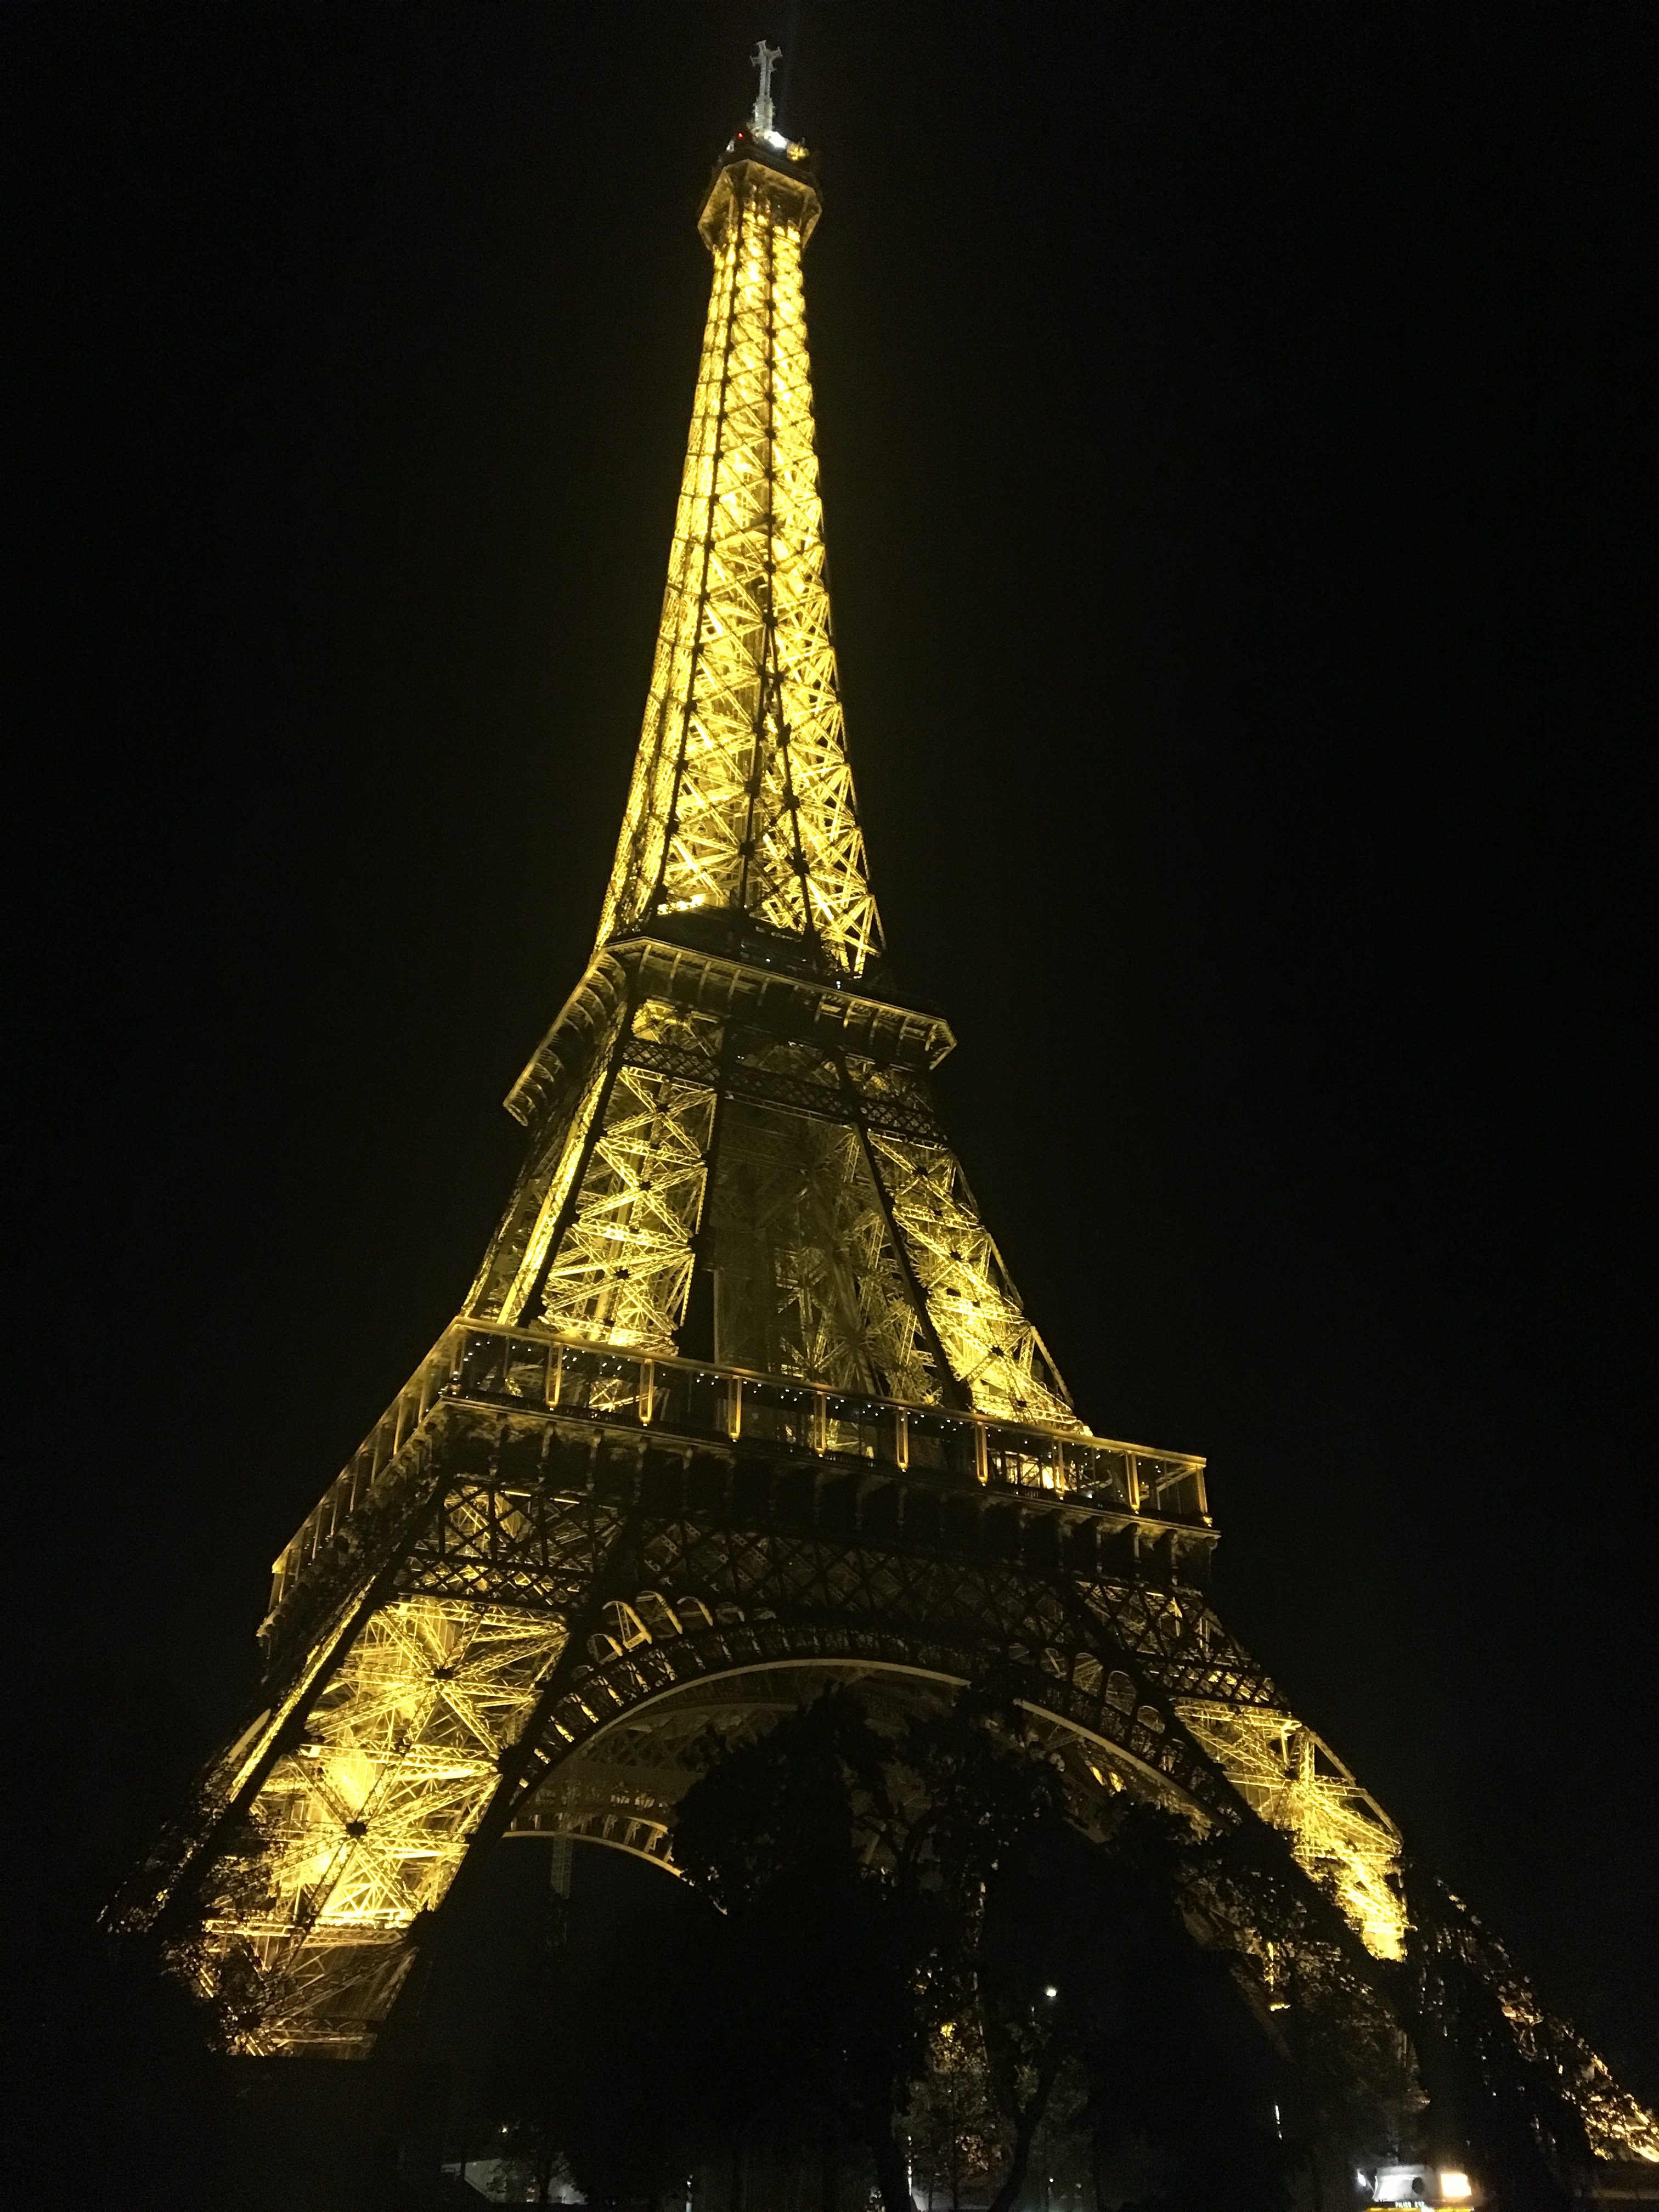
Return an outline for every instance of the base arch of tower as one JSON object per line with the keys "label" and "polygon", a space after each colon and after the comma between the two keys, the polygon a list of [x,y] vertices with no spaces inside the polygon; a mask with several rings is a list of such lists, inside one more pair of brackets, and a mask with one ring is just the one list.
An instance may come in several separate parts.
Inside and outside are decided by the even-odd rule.
{"label": "base arch of tower", "polygon": [[[1125,1790],[1207,1826],[1215,1815],[1153,1762],[1158,1747],[1142,1722],[1139,1751],[1059,1710],[1037,1671],[957,1650],[904,1653],[904,1639],[890,1637],[883,1656],[825,1653],[822,1632],[811,1626],[775,1634],[772,1655],[734,1664],[702,1664],[706,1656],[690,1650],[684,1677],[668,1686],[645,1687],[628,1669],[614,1669],[605,1689],[623,1699],[614,1714],[567,1746],[522,1804],[508,1831],[510,1838],[556,1838],[604,1844],[673,1873],[672,1827],[680,1801],[705,1770],[710,1753],[806,1707],[833,1687],[854,1689],[878,1731],[896,1741],[908,1719],[944,1711],[964,1688],[981,1686],[1018,1714],[1027,1749],[1060,1768],[1073,1811],[1086,1831],[1098,1832],[1105,1807]],[[596,1698],[605,1693],[591,1677],[581,1687]]]}

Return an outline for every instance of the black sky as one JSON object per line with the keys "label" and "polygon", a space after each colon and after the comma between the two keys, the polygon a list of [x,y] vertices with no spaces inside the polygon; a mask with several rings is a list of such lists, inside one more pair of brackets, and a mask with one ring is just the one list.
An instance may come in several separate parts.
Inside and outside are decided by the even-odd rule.
{"label": "black sky", "polygon": [[821,148],[826,213],[807,267],[837,629],[863,812],[898,971],[956,1021],[945,1110],[1024,1295],[1096,1428],[1210,1454],[1224,1613],[1438,1864],[1649,2097],[1659,2096],[1659,1964],[1650,1012],[1659,18],[1650,5],[1326,1],[985,9],[909,3],[110,6],[13,0],[6,64],[21,630],[11,849],[22,978],[26,1330],[14,1381],[20,1633],[42,1684],[21,1702],[57,1789],[33,1836],[86,1893],[246,1700],[269,1560],[456,1306],[511,1181],[519,1134],[498,1102],[586,958],[638,726],[707,289],[697,192],[749,90],[744,54],[763,30],[787,46],[785,124]]}

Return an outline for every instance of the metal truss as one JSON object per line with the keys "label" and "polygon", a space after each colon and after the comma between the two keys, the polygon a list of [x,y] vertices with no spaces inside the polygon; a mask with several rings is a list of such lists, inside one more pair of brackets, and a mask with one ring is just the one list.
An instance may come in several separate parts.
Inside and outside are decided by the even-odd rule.
{"label": "metal truss", "polygon": [[[547,1117],[561,1134],[533,1152],[474,1291],[511,1318],[527,1312],[557,1334],[669,1355],[681,1345],[696,1267],[709,1271],[714,1353],[720,1364],[925,1407],[945,1403],[1014,1421],[1054,1424],[1086,1432],[1010,1278],[939,1123],[922,1070],[885,1055],[840,1050],[803,1036],[835,987],[799,983],[785,1007],[752,1009],[776,1022],[724,1020],[699,1001],[738,995],[741,964],[709,954],[686,960],[657,988],[624,975],[611,1014],[570,1045],[554,1091],[569,1103]],[[885,1007],[891,1045],[915,1049],[903,1010]]]}
{"label": "metal truss", "polygon": [[800,252],[818,208],[809,182],[759,161],[739,161],[720,170],[702,222],[715,261],[713,289],[644,727],[599,942],[672,915],[732,908],[812,942],[835,970],[858,976],[882,946],[847,755],[827,590]]}
{"label": "metal truss", "polygon": [[[220,2006],[236,2048],[360,2054],[371,2047],[413,1957],[408,1931],[441,1901],[468,1854],[502,1831],[603,1842],[672,1871],[672,1818],[708,1727],[736,1732],[833,1680],[854,1680],[878,1713],[980,1681],[1024,1711],[1033,1755],[1054,1759],[1085,1828],[1125,1789],[1212,1826],[1258,1814],[1288,1832],[1296,1856],[1379,1954],[1396,1957],[1402,1930],[1393,1828],[1318,1738],[1295,1722],[1204,1600],[1200,1563],[1212,1538],[1190,1462],[1051,1432],[1066,1465],[1116,1454],[1124,1471],[1111,1504],[1098,1477],[1079,1489],[998,1486],[991,1473],[1030,1458],[984,1418],[916,1410],[915,1419],[966,1430],[973,1449],[919,1471],[886,1410],[797,1389],[788,1426],[789,1390],[675,1362],[470,1323],[453,1328],[280,1563],[275,1620],[300,1604],[356,1520],[386,1532],[379,1599],[354,1585],[362,1620],[296,1663],[264,1771],[248,1747],[272,1741],[269,1718],[231,1756],[245,1781],[243,1817],[202,1838],[200,1878],[174,1953]],[[1607,2154],[1647,2155],[1654,2124],[1581,2041],[1544,2014],[1517,1976],[1498,1974],[1506,2009],[1555,2065]],[[1186,1551],[1139,1547],[1146,1501],[1186,1499]],[[1103,1576],[1106,1548],[1133,1536],[1135,1570]],[[418,1510],[387,1517],[410,1479]],[[763,1434],[741,1432],[751,1391]]]}
{"label": "metal truss", "polygon": [[1139,1656],[1169,1692],[1178,1698],[1198,1698],[1232,1707],[1280,1708],[1283,1701],[1268,1677],[1225,1628],[1210,1606],[1189,1589],[1178,1592],[1136,1579],[1097,1583],[1081,1590],[1085,1601]]}
{"label": "metal truss", "polygon": [[498,1245],[509,1232],[513,1212],[524,1211],[529,1232],[513,1281],[503,1303],[507,1312],[515,1318],[523,1313],[546,1270],[551,1242],[578,1171],[588,1156],[589,1141],[610,1072],[607,1057],[596,1056],[570,1121],[564,1143],[544,1162],[535,1164],[522,1178],[518,1206],[509,1210],[509,1219],[497,1237]]}
{"label": "metal truss", "polygon": [[[768,1662],[720,1666],[732,1635],[750,1635],[743,1609],[727,1602],[719,1626],[707,1619],[705,1601],[682,1596],[673,1607],[659,1593],[643,1593],[637,1605],[650,1607],[655,1627],[646,1642],[688,1634],[701,1638],[702,1674],[686,1672],[673,1689],[625,1708],[567,1754],[520,1807],[509,1832],[515,1836],[562,1836],[605,1843],[674,1873],[673,1827],[679,1801],[705,1768],[710,1742],[735,1743],[808,1705],[831,1686],[853,1686],[878,1729],[896,1740],[908,1720],[941,1711],[954,1693],[955,1683],[927,1667],[822,1653],[811,1632],[765,1626],[769,1613],[756,1624],[776,1652],[791,1651]],[[1075,1816],[1087,1831],[1103,1832],[1103,1809],[1126,1788],[1158,1795],[1138,1754],[1122,1753],[1047,1710],[1048,1688],[1033,1683],[1037,1694],[1023,1707],[1024,1730],[1032,1754],[1060,1768]],[[1139,1719],[1141,1748],[1156,1755],[1162,1747],[1151,1709]],[[1129,1711],[1136,1708],[1135,1686],[1121,1672],[1113,1684]],[[1177,1789],[1165,1798],[1170,1807],[1194,1809]],[[936,1645],[926,1656],[937,1661],[945,1656]],[[902,1791],[902,1778],[894,1775],[889,1785]]]}
{"label": "metal truss", "polygon": [[[711,1698],[736,1726],[751,1726],[769,1711],[767,1681],[794,1677],[796,1698],[828,1680],[854,1678],[890,1695],[895,1683],[936,1700],[988,1674],[1050,1743],[1066,1740],[1096,1793],[1133,1787],[1206,1825],[1238,1819],[1237,1802],[1190,1737],[1173,1707],[1127,1653],[1099,1633],[1079,1636],[1077,1616],[1052,1587],[1012,1567],[964,1573],[959,1563],[903,1558],[886,1550],[755,1532],[721,1532],[681,1524],[659,1526],[641,1557],[668,1583],[613,1609],[615,1632],[591,1639],[592,1665],[579,1666],[545,1719],[541,1767],[520,1817],[543,1832],[601,1810],[671,1827],[673,1807],[696,1768],[682,1753],[692,1721],[705,1724]],[[630,1771],[619,1778],[611,1746],[621,1728]]]}
{"label": "metal truss", "polygon": [[[1237,1818],[1232,1796],[1188,1733],[1164,1686],[1054,1574],[1063,1547],[1116,1540],[1146,1523],[1123,1497],[1103,1512],[1076,1491],[993,1484],[1041,1456],[970,1419],[916,1410],[963,1449],[911,1469],[903,1420],[887,1426],[892,1456],[872,1456],[880,1413],[848,1395],[778,1389],[793,1427],[771,1423],[765,1388],[753,1384],[755,1437],[743,1437],[744,1378],[475,1324],[453,1329],[280,1562],[271,1615],[274,1674],[289,1686],[228,1762],[229,1781],[172,1875],[173,1955],[219,2008],[235,2049],[359,2053],[369,2047],[409,1966],[413,1923],[438,1905],[497,1807],[512,1758],[534,1759],[516,1789],[516,1805],[611,1718],[703,1682],[779,1664],[952,1686],[988,1677],[1069,1746],[1079,1790],[1138,1786],[1206,1820]],[[666,1863],[674,1796],[629,1795],[576,1766],[561,1782],[562,1830]],[[1194,1566],[1212,1533],[1195,1517],[1185,1559]],[[294,1639],[320,1605],[326,1626],[308,1646]]]}
{"label": "metal truss", "polygon": [[1619,2083],[1604,2061],[1571,2027],[1550,2013],[1509,1952],[1462,1899],[1440,1887],[1432,1925],[1424,1930],[1423,1953],[1426,1974],[1432,1979],[1442,1971],[1445,1954],[1458,1954],[1496,1997],[1525,2054],[1555,2079],[1583,2118],[1595,2157],[1613,2162],[1659,2167],[1659,2118]]}
{"label": "metal truss", "polygon": [[402,1939],[416,1916],[447,1891],[496,1780],[501,1752],[514,1741],[565,1639],[562,1620],[495,1606],[410,1596],[376,1611],[309,1710],[303,1736],[276,1759],[251,1808],[248,1826],[207,1898],[189,1962],[199,1987],[225,2007],[233,2046],[248,2051],[366,2048],[409,1960]]}
{"label": "metal truss", "polygon": [[[505,1305],[516,1314],[538,1294],[542,1322],[574,1336],[671,1352],[689,1289],[695,1236],[702,1211],[722,1024],[663,1000],[648,998],[635,1006],[623,1034],[620,1014],[605,1024],[554,1165],[532,1161],[496,1241],[499,1249],[516,1218],[533,1219]],[[474,1294],[487,1288],[492,1270],[488,1261]]]}
{"label": "metal truss", "polygon": [[721,1363],[923,1405],[939,1402],[940,1387],[919,1311],[893,1244],[892,1231],[857,1129],[783,1109],[734,1103],[726,1109],[710,1227],[710,1262],[715,1285],[715,1352]]}
{"label": "metal truss", "polygon": [[592,1140],[573,1214],[544,1282],[541,1318],[550,1328],[610,1342],[671,1352],[689,1291],[693,1259],[692,1241],[701,1215],[716,1094],[712,1087],[686,1085],[625,1063],[614,1072],[601,1121]]}
{"label": "metal truss", "polygon": [[1404,1958],[1407,1921],[1400,1881],[1401,1835],[1393,1822],[1319,1736],[1285,1711],[1182,1698],[1176,1705],[1188,1727],[1255,1812],[1288,1835],[1296,1860],[1334,1896],[1374,1955],[1392,1960]]}
{"label": "metal truss", "polygon": [[[465,1319],[452,1325],[276,1561],[264,1637],[278,1672],[317,1666],[371,1588],[368,1570],[401,1555],[415,1510],[451,1470],[522,1467],[526,1484],[546,1482],[550,1452],[576,1453],[571,1482],[586,1488],[587,1459],[603,1440],[635,1449],[648,1439],[692,1454],[706,1447],[791,1455],[811,1468],[857,1466],[866,1478],[915,1486],[894,1496],[897,1517],[1036,1512],[1048,1522],[1091,1607],[1170,1675],[1171,1687],[1219,1694],[1224,1684],[1257,1703],[1277,1703],[1276,1693],[1194,1595],[1214,1540],[1200,1460],[1090,1434],[838,1392],[711,1364],[635,1353]],[[465,1594],[542,1603],[580,1589],[597,1570],[599,1550],[558,1550],[535,1559],[506,1543],[502,1523],[491,1520],[475,1546],[453,1533],[448,1552],[468,1563]],[[281,1702],[222,1765],[226,1776],[243,1777],[289,1708]]]}
{"label": "metal truss", "polygon": [[958,1164],[947,1149],[878,1131],[872,1133],[872,1150],[887,1197],[927,1303],[927,1312],[954,1374],[968,1389],[975,1409],[1011,1418],[1063,1423],[1075,1419],[1063,1382],[1024,1310]]}

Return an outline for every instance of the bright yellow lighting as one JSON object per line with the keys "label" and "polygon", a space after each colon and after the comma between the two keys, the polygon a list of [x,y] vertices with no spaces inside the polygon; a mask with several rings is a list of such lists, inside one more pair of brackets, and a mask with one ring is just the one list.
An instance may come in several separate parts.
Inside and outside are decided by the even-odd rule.
{"label": "bright yellow lighting", "polygon": [[1442,2171],[1439,2179],[1442,2197],[1450,2200],[1467,2200],[1472,2198],[1472,2186],[1467,2173],[1455,2171]]}
{"label": "bright yellow lighting", "polygon": [[742,162],[722,173],[705,214],[705,232],[714,254],[714,283],[644,728],[599,943],[694,905],[737,908],[781,930],[811,938],[836,972],[857,976],[880,951],[882,941],[848,759],[830,610],[801,269],[801,250],[817,204],[810,190]]}

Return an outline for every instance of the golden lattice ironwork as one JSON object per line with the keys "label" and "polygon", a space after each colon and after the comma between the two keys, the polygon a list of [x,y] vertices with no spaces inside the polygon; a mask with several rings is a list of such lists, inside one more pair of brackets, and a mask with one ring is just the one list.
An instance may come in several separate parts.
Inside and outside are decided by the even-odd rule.
{"label": "golden lattice ironwork", "polygon": [[692,1239],[701,1219],[716,1100],[716,1061],[722,1027],[709,1018],[650,1000],[635,1009],[629,1034],[638,1042],[674,1041],[687,1058],[706,1057],[705,1080],[694,1081],[624,1059],[611,1071],[598,1121],[574,1134],[569,1150],[582,1169],[569,1219],[541,1285],[541,1318],[550,1328],[615,1343],[672,1352],[689,1291],[693,1260]]}
{"label": "golden lattice ironwork", "polygon": [[1392,1820],[1316,1734],[1284,1711],[1207,1700],[1178,1700],[1182,1719],[1255,1813],[1287,1834],[1298,1863],[1330,1891],[1375,1956],[1393,1960],[1404,1957],[1407,1922],[1400,1881],[1400,1835]]}
{"label": "golden lattice ironwork", "polygon": [[563,1626],[543,1614],[415,1596],[377,1610],[310,1709],[303,1737],[276,1761],[252,1809],[252,1836],[227,1864],[224,1886],[207,1899],[194,1970],[204,1992],[225,1999],[238,2045],[247,2051],[365,2046],[408,1961],[400,1940],[417,1913],[444,1895],[489,1794],[502,1748],[513,1741],[564,1639]]}
{"label": "golden lattice ironwork", "polygon": [[847,753],[830,612],[801,270],[802,248],[817,216],[817,195],[806,176],[761,159],[738,159],[721,167],[702,216],[702,231],[714,256],[714,276],[656,653],[636,766],[599,941],[669,915],[730,908],[810,939],[839,971],[859,976],[882,947]]}
{"label": "golden lattice ironwork", "polygon": [[[205,1777],[192,1808],[133,1881],[125,1920],[156,1929],[244,2051],[361,2054],[372,2048],[416,1960],[415,1923],[441,1911],[493,1841],[509,1832],[586,1838],[672,1867],[673,1812],[710,1727],[737,1726],[849,1674],[896,1708],[978,1681],[1015,1704],[1080,1812],[1131,1788],[1208,1827],[1265,1819],[1379,1958],[1398,1959],[1407,1929],[1394,1826],[1224,1627],[1203,1595],[1213,1538],[1202,1460],[1093,1436],[1028,1316],[940,1122],[929,1079],[955,1042],[943,1017],[902,1000],[887,981],[844,738],[825,577],[800,263],[819,206],[805,155],[757,119],[719,164],[701,220],[714,277],[645,724],[593,960],[507,1102],[529,1133],[526,1164],[463,1310],[277,1559],[267,1622],[268,1708]],[[1648,2154],[1659,2130],[1499,1960],[1504,2006],[1560,2063],[1599,2140]]]}
{"label": "golden lattice ironwork", "polygon": [[1066,1389],[1021,1303],[957,1161],[945,1146],[877,1130],[871,1141],[892,1212],[904,1239],[934,1329],[955,1376],[965,1386],[976,1409],[1014,1419],[1064,1422],[1073,1418]]}
{"label": "golden lattice ironwork", "polygon": [[714,1348],[721,1362],[835,1388],[927,1405],[939,1402],[940,1385],[859,1128],[757,1102],[732,1101],[726,1109],[708,1246],[714,1297]]}

